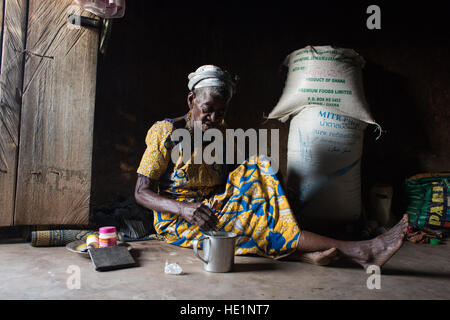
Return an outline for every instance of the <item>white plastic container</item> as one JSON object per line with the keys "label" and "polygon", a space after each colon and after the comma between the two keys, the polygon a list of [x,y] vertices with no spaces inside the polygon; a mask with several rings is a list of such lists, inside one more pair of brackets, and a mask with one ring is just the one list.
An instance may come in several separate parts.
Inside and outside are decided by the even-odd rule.
{"label": "white plastic container", "polygon": [[376,184],[371,188],[370,193],[371,218],[377,221],[380,226],[388,226],[390,222],[391,218],[391,209],[393,194],[393,188],[391,185],[383,184]]}

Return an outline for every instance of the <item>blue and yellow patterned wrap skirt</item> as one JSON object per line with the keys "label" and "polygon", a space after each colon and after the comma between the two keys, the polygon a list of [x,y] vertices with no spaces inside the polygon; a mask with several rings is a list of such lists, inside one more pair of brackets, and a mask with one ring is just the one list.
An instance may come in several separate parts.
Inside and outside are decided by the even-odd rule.
{"label": "blue and yellow patterned wrap skirt", "polygon": [[[171,121],[159,121],[149,129],[146,140],[147,147],[137,172],[160,182],[160,194],[182,202],[200,201],[208,205],[218,218],[218,230],[237,234],[235,255],[255,254],[261,256],[273,258],[279,258],[289,255],[296,250],[300,235],[300,230],[280,183],[272,169],[268,158],[252,156],[229,174],[213,165],[195,165],[191,163],[171,163],[170,158],[171,147],[170,134],[174,128]],[[169,213],[154,211],[154,226],[157,232],[164,237],[167,243],[179,246],[192,248],[193,240],[202,238],[203,234],[199,227],[189,223],[180,216]]]}

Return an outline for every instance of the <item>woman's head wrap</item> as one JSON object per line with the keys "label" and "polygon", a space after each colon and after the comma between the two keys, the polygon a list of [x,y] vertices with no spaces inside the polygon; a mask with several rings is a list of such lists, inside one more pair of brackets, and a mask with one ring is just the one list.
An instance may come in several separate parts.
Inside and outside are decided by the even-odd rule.
{"label": "woman's head wrap", "polygon": [[234,95],[236,88],[235,82],[237,79],[237,77],[232,78],[229,73],[216,66],[212,65],[205,65],[200,67],[194,72],[189,74],[188,79],[189,79],[188,86],[189,90],[193,90],[198,88],[207,87],[226,87],[230,94],[230,98]]}

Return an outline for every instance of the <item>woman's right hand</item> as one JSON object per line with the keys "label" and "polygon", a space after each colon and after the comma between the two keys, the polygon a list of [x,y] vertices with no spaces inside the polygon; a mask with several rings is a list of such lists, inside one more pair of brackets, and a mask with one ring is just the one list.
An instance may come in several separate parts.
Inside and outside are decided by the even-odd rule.
{"label": "woman's right hand", "polygon": [[216,230],[218,221],[218,219],[211,210],[207,206],[202,203],[184,203],[182,209],[181,216],[189,223],[197,225],[200,229],[207,230]]}

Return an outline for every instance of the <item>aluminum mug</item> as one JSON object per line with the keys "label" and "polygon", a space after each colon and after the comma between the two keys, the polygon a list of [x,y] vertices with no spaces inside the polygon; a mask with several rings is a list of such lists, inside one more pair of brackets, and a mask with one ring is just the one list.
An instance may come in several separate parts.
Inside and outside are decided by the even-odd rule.
{"label": "aluminum mug", "polygon": [[[204,232],[205,239],[197,239],[193,240],[193,247],[195,256],[199,258],[203,263],[203,270],[210,272],[228,272],[232,270],[234,264],[235,244],[236,234],[229,232],[219,231]],[[204,255],[202,258],[198,252],[198,242],[203,240],[203,247]]]}

